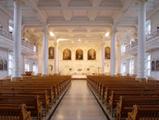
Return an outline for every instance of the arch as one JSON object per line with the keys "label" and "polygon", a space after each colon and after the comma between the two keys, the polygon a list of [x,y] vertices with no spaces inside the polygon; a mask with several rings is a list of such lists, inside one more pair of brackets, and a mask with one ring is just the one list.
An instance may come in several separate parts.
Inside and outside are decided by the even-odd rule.
{"label": "arch", "polygon": [[105,47],[105,59],[110,59],[110,53],[111,55],[110,51],[111,53],[110,47]]}
{"label": "arch", "polygon": [[88,60],[96,60],[96,50],[92,48],[88,50],[87,55]]}
{"label": "arch", "polygon": [[71,50],[67,48],[63,50],[63,60],[71,60]]}
{"label": "arch", "polygon": [[76,60],[83,60],[83,50],[81,49],[77,49],[76,52]]}

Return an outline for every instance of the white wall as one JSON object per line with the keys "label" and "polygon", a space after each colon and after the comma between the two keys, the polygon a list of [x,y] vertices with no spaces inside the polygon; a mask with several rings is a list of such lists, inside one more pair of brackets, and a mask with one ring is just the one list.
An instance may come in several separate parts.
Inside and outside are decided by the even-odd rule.
{"label": "white wall", "polygon": [[[53,40],[49,40],[48,48],[49,47],[54,47],[54,59],[48,59],[48,73],[50,74],[54,74],[55,72],[55,63],[54,65],[55,59],[55,44]],[[49,52],[49,51],[48,50],[48,52]],[[49,55],[48,54],[48,56],[49,56]]]}
{"label": "white wall", "polygon": [[[59,44],[59,72],[62,74],[97,74],[102,72],[102,60],[101,51],[102,51],[101,47],[101,43],[97,43],[91,42],[93,43],[89,42],[89,43],[80,42],[78,43],[71,43]],[[69,48],[72,52],[72,60],[63,60],[63,50],[67,48]],[[96,60],[87,60],[87,53],[89,49],[91,49],[92,48],[96,50]],[[83,60],[76,60],[75,57],[75,53],[77,49],[82,49],[83,51]],[[110,60],[106,60],[108,61],[105,61],[105,72],[109,73],[110,67]],[[71,71],[69,70],[70,68],[72,69]],[[78,70],[81,69],[81,71]],[[89,71],[88,69],[89,67]]]}
{"label": "white wall", "polygon": [[3,27],[3,30],[8,31],[9,20],[9,16],[4,13],[4,12],[0,10],[0,17],[1,15],[0,19],[0,23]]}
{"label": "white wall", "polygon": [[151,21],[151,22],[152,28],[151,26],[152,32],[157,31],[157,25],[159,28],[159,11],[155,13],[149,18]]}
{"label": "white wall", "polygon": [[[158,11],[155,13],[149,18],[151,21],[152,28],[152,32],[157,31],[157,27],[159,27],[159,11]],[[154,60],[159,60],[159,49],[157,49],[149,52],[151,55],[151,59]],[[159,79],[159,71],[154,71],[152,72],[151,70],[151,76],[154,78]]]}
{"label": "white wall", "polygon": [[[150,52],[151,56],[151,59],[155,61],[158,60],[159,60],[159,50],[154,50],[156,51],[152,51]],[[156,79],[159,79],[159,71],[151,71],[151,76]]]}

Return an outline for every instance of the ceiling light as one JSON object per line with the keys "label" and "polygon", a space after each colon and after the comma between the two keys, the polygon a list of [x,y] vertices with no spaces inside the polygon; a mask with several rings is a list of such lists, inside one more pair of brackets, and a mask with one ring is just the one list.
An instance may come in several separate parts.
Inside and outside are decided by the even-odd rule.
{"label": "ceiling light", "polygon": [[111,32],[106,32],[105,35],[105,37],[109,37],[110,33]]}
{"label": "ceiling light", "polygon": [[134,42],[136,40],[133,38],[130,40]]}
{"label": "ceiling light", "polygon": [[78,39],[79,43],[81,40],[82,39]]}
{"label": "ceiling light", "polygon": [[51,37],[55,37],[55,35],[52,31],[50,32],[49,33]]}

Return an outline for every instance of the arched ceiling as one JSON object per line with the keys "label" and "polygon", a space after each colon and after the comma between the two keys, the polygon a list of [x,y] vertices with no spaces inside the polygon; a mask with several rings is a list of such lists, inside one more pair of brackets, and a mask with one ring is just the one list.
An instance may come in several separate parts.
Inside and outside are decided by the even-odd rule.
{"label": "arched ceiling", "polygon": [[[22,5],[23,25],[25,28],[30,29],[34,29],[29,31],[37,31],[33,33],[36,35],[34,36],[41,36],[41,34],[42,28],[44,24],[48,24],[49,26],[49,31],[55,32],[56,38],[61,38],[78,39],[81,35],[81,38],[86,39],[98,39],[96,40],[102,39],[106,32],[111,32],[112,25],[115,24],[119,27],[120,27],[120,32],[123,27],[125,32],[125,27],[128,29],[132,27],[136,27],[137,23],[137,8],[136,1],[138,0],[22,0],[26,3]],[[12,17],[13,17],[13,0],[0,0],[0,8],[4,10]],[[157,9],[158,11],[159,0],[150,0],[148,1],[147,10],[148,16],[151,16]]]}

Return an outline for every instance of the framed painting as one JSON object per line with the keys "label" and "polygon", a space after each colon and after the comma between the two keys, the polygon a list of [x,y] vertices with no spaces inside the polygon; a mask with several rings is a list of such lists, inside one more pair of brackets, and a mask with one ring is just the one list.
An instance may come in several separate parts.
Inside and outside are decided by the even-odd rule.
{"label": "framed painting", "polygon": [[110,51],[111,53],[110,48],[111,47],[106,47],[105,50],[105,59],[110,59],[110,55],[111,57],[110,53],[111,55]]}
{"label": "framed painting", "polygon": [[156,60],[156,71],[159,71],[159,60]]}
{"label": "framed painting", "polygon": [[67,48],[63,50],[63,60],[71,60],[71,50]]}
{"label": "framed painting", "polygon": [[7,71],[8,69],[8,61],[7,60],[3,60],[3,70]]}
{"label": "framed painting", "polygon": [[4,60],[0,59],[0,70],[2,71],[4,69],[3,66],[3,61]]}
{"label": "framed painting", "polygon": [[49,47],[49,59],[54,59],[54,47]]}
{"label": "framed painting", "polygon": [[151,71],[155,71],[156,69],[155,61],[151,61]]}
{"label": "framed painting", "polygon": [[87,55],[88,60],[96,60],[96,51],[93,49],[89,49]]}
{"label": "framed painting", "polygon": [[81,49],[77,49],[76,52],[76,60],[83,60],[83,50]]}

